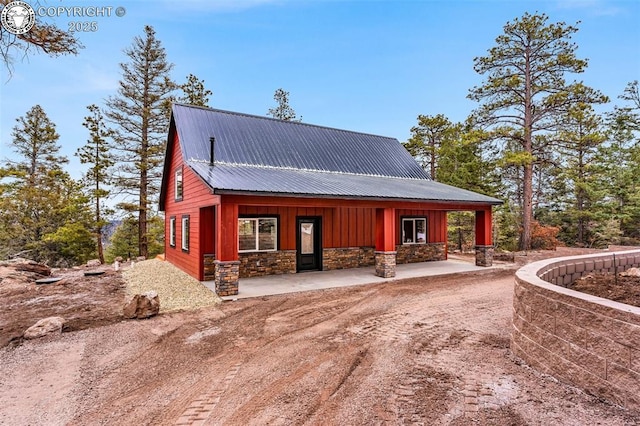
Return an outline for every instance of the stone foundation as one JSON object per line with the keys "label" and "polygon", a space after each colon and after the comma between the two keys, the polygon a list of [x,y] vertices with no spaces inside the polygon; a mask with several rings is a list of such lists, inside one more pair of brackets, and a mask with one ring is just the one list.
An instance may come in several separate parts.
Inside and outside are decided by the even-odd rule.
{"label": "stone foundation", "polygon": [[323,249],[323,270],[332,270],[354,268],[369,266],[373,266],[375,263],[375,247],[352,247],[350,248],[329,248]]}
{"label": "stone foundation", "polygon": [[215,254],[203,254],[203,281],[211,281],[215,279]]}
{"label": "stone foundation", "polygon": [[396,257],[397,253],[394,251],[387,252],[379,251],[375,251],[375,275],[380,277],[387,278],[395,277],[396,273]]}
{"label": "stone foundation", "polygon": [[239,273],[239,277],[244,278],[271,275],[276,275],[292,273],[296,273],[296,250],[282,250],[280,251],[261,252],[239,253],[239,260],[240,266]]}
{"label": "stone foundation", "polygon": [[476,254],[476,266],[489,267],[493,265],[494,247],[492,246],[475,246]]}
{"label": "stone foundation", "polygon": [[230,296],[238,294],[239,272],[240,261],[224,261],[214,260],[215,268],[215,288],[217,296]]}
{"label": "stone foundation", "polygon": [[445,243],[430,243],[426,244],[414,244],[398,245],[396,246],[397,252],[397,256],[396,263],[399,264],[416,263],[430,261],[437,261],[446,260],[446,247]]}

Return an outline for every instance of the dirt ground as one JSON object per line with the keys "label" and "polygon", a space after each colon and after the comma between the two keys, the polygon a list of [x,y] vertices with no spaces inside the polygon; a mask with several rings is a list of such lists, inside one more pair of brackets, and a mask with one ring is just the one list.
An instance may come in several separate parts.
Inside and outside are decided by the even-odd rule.
{"label": "dirt ground", "polygon": [[[511,355],[509,345],[514,270],[518,265],[544,257],[579,253],[563,251],[531,254],[509,268],[442,277],[431,277],[336,289],[225,302],[214,308],[168,314],[141,321],[122,321],[110,307],[121,309],[121,283],[96,282],[89,289],[111,291],[112,303],[102,300],[107,326],[100,322],[100,315],[87,319],[74,331],[30,341],[15,340],[0,350],[0,425],[123,425],[229,424],[246,425],[374,425],[378,424],[469,425],[640,425],[640,413],[624,410],[536,372]],[[52,290],[23,289],[29,297],[6,298],[4,280],[0,284],[2,305],[0,337],[6,341],[21,327],[11,325],[29,306],[28,300],[64,296],[46,293],[64,289],[66,285],[48,286]],[[81,291],[68,283],[67,300]],[[35,322],[36,309],[28,325]]]}
{"label": "dirt ground", "polygon": [[626,304],[640,307],[640,277],[619,275],[617,277],[612,274],[590,274],[573,283],[570,287],[571,289]]}

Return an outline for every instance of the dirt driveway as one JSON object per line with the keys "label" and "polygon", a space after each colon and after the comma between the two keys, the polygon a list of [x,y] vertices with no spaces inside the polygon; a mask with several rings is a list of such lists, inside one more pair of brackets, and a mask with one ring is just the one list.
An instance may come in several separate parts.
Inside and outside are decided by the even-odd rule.
{"label": "dirt driveway", "polygon": [[523,425],[640,425],[640,415],[608,404],[532,370],[511,356],[508,350],[514,271],[500,270],[445,277],[422,278],[389,283],[227,302],[216,308],[165,315],[142,321],[127,321],[0,349],[0,424],[152,425],[196,424],[219,425],[373,425],[380,424]]}

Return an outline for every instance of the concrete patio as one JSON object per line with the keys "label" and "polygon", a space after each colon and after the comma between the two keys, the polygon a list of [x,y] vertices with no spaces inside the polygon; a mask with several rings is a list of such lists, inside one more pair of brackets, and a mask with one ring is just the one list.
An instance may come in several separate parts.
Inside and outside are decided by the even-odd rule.
{"label": "concrete patio", "polygon": [[[382,278],[375,275],[373,267],[299,273],[295,274],[273,275],[240,279],[238,295],[221,297],[226,301],[247,298],[332,288],[359,285],[374,284],[410,278],[452,274],[486,270],[494,267],[479,267],[470,262],[449,257],[450,260],[396,265],[396,278]],[[203,284],[215,292],[215,281],[204,281]]]}

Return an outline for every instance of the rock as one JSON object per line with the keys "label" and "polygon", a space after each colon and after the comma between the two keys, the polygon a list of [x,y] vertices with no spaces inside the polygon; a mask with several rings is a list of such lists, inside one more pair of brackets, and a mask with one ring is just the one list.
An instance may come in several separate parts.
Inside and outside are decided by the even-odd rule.
{"label": "rock", "polygon": [[40,320],[33,325],[25,331],[23,335],[24,339],[34,339],[42,337],[49,334],[58,334],[62,333],[62,329],[65,323],[65,319],[61,317],[49,317]]}
{"label": "rock", "polygon": [[515,260],[515,254],[512,252],[497,252],[495,253],[494,254],[494,260],[501,261],[510,262],[514,262]]}
{"label": "rock", "polygon": [[116,262],[122,263],[123,262],[123,258],[121,256],[117,256],[114,260]]}
{"label": "rock", "polygon": [[20,258],[15,258],[1,264],[0,266],[5,266],[13,269],[17,271],[32,273],[44,276],[51,276],[51,270],[48,266],[36,262],[31,260]]}
{"label": "rock", "polygon": [[87,260],[86,266],[89,267],[94,267],[101,266],[102,263],[101,263],[99,259],[92,259],[88,261]]}
{"label": "rock", "polygon": [[146,259],[146,257],[144,256],[138,256],[136,259],[136,261],[141,262],[141,261],[145,261]]}
{"label": "rock", "polygon": [[633,267],[620,274],[622,276],[636,277],[640,277],[640,268]]}
{"label": "rock", "polygon": [[154,291],[150,291],[141,295],[137,294],[131,297],[125,304],[123,310],[123,314],[125,318],[131,319],[135,318],[140,319],[148,318],[158,314],[160,308],[159,295]]}

